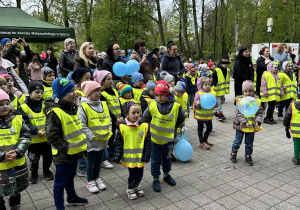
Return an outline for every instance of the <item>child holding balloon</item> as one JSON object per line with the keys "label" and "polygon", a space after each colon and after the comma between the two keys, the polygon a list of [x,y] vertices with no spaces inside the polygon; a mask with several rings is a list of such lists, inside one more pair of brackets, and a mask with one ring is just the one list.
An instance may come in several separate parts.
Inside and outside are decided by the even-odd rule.
{"label": "child holding balloon", "polygon": [[[217,103],[213,104],[201,104],[201,97],[204,97],[205,94],[212,94],[216,99],[216,92],[211,90],[211,79],[208,77],[200,77],[197,82],[197,86],[199,90],[195,95],[194,104],[194,119],[195,117],[198,123],[198,135],[200,143],[199,147],[208,150],[213,146],[213,143],[208,142],[208,139],[209,135],[212,131],[212,126],[213,128],[212,121],[214,116],[213,109],[213,108],[217,106]],[[203,137],[203,132],[204,126],[205,124],[206,130]],[[209,106],[212,108],[206,109],[203,107],[205,106],[205,107]]]}
{"label": "child holding balloon", "polygon": [[248,96],[252,97],[256,99],[259,105],[258,110],[255,114],[251,115],[246,115],[242,112],[237,107],[235,120],[233,124],[233,128],[236,129],[236,136],[233,142],[232,147],[231,158],[230,158],[232,163],[236,163],[237,161],[236,157],[244,136],[245,134],[245,160],[249,166],[253,165],[252,157],[254,137],[254,133],[264,129],[260,126],[263,114],[263,109],[261,106],[261,99],[257,98],[255,94],[254,87],[252,81],[246,79],[242,85],[243,96],[237,96],[235,102],[237,106],[241,99]]}

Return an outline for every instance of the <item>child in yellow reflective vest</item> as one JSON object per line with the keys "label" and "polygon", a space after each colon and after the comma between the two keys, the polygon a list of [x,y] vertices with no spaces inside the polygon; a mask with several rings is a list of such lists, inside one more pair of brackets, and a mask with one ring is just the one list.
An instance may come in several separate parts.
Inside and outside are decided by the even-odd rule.
{"label": "child in yellow reflective vest", "polygon": [[175,101],[180,104],[182,109],[186,116],[185,121],[189,120],[188,119],[188,94],[186,92],[186,86],[184,82],[178,81],[175,87]]}
{"label": "child in yellow reflective vest", "polygon": [[[195,94],[194,107],[193,106],[194,112],[194,117],[197,121],[198,125],[198,135],[200,143],[199,147],[208,150],[213,146],[213,143],[209,142],[208,141],[209,134],[212,132],[213,126],[212,121],[214,116],[213,111],[213,109],[208,110],[201,107],[201,99],[202,95],[207,94],[211,94],[215,96],[216,98],[216,94],[215,92],[211,90],[211,78],[207,77],[202,77],[198,79],[197,83],[198,89],[199,91]],[[203,132],[204,126],[205,124],[206,130],[203,137]],[[216,108],[217,106],[217,102],[215,106]]]}
{"label": "child in yellow reflective vest", "polygon": [[162,71],[160,74],[160,78],[168,83],[170,88],[170,91],[173,95],[175,92],[175,77],[167,72],[168,71]]}
{"label": "child in yellow reflective vest", "polygon": [[150,81],[146,84],[146,90],[144,90],[140,99],[141,103],[142,114],[143,112],[144,114],[144,111],[148,108],[151,103],[151,102],[155,100],[155,94],[154,90],[156,86],[156,84],[154,82]]}
{"label": "child in yellow reflective vest", "polygon": [[43,156],[43,173],[47,180],[53,180],[54,176],[50,169],[52,161],[52,157],[51,146],[47,142],[47,138],[45,130],[46,117],[44,113],[44,99],[42,98],[44,90],[44,88],[40,81],[36,80],[32,80],[29,84],[28,89],[30,95],[25,101],[25,103],[20,106],[19,110],[23,117],[27,125],[30,129],[32,139],[31,144],[28,150],[28,155],[31,165],[30,164],[31,175],[29,180],[31,184],[36,184],[38,180],[38,175],[39,161],[41,156]]}
{"label": "child in yellow reflective vest", "polygon": [[42,83],[44,87],[44,90],[43,99],[47,99],[52,98],[53,94],[52,86],[52,82],[53,82],[55,78],[55,74],[54,72],[51,68],[47,67],[43,67],[42,70],[42,76],[43,78]]}
{"label": "child in yellow reflective vest", "polygon": [[10,101],[10,105],[13,109],[17,110],[19,106],[19,104],[17,96],[12,93],[10,89],[7,88],[7,83],[6,79],[2,76],[0,76],[0,88],[8,94],[11,102]]}
{"label": "child in yellow reflective vest", "polygon": [[[244,136],[245,136],[245,160],[249,166],[253,165],[252,157],[254,137],[254,133],[264,129],[261,126],[262,119],[263,113],[263,109],[261,106],[261,100],[256,97],[254,90],[253,82],[249,80],[245,80],[242,85],[243,96],[237,96],[235,102],[237,107],[236,116],[235,120],[233,124],[233,128],[236,129],[236,136],[233,142],[232,147],[231,158],[230,158],[232,163],[236,163],[237,161],[236,157]],[[238,103],[240,99],[247,96],[255,97],[258,102],[259,106],[257,113],[253,115],[249,116],[243,115],[238,109]]]}
{"label": "child in yellow reflective vest", "polygon": [[24,103],[26,98],[25,94],[20,91],[16,88],[14,86],[14,80],[12,76],[8,74],[4,74],[0,75],[3,76],[6,80],[7,84],[7,88],[12,94],[13,95],[17,97],[18,99],[18,105],[20,105]]}
{"label": "child in yellow reflective vest", "polygon": [[101,90],[102,88],[98,82],[92,81],[86,81],[81,84],[81,88],[86,96],[82,98],[81,103],[79,107],[79,118],[83,126],[83,130],[86,135],[87,141],[87,165],[86,169],[87,177],[87,189],[92,193],[96,193],[100,190],[105,190],[106,186],[100,178],[100,170],[104,152],[107,146],[108,141],[112,134],[110,127],[111,120],[110,119],[109,110],[106,102],[100,102]]}
{"label": "child in yellow reflective vest", "polygon": [[149,74],[146,74],[144,77],[144,84],[142,86],[143,91],[146,90],[146,84],[149,82],[154,82],[154,78],[153,75]]}
{"label": "child in yellow reflective vest", "polygon": [[131,79],[133,91],[133,97],[135,101],[139,104],[140,104],[140,98],[142,94],[143,90],[141,87],[142,87],[143,83],[143,79],[144,79],[142,74],[137,72],[135,72],[134,74],[133,72]]}
{"label": "child in yellow reflective vest", "polygon": [[197,80],[198,80],[200,76],[200,72],[198,72],[197,73],[196,68],[192,63],[188,63],[186,67],[187,67],[188,73],[186,73],[184,79],[186,86],[186,92],[188,95],[188,103],[187,107],[188,115],[190,109],[193,105],[195,95],[198,90],[197,87]]}
{"label": "child in yellow reflective vest", "polygon": [[8,197],[10,209],[20,209],[21,199],[20,193],[25,190],[28,186],[28,171],[26,162],[25,157],[25,153],[30,145],[31,140],[29,128],[28,128],[21,115],[16,115],[16,113],[10,106],[10,100],[8,95],[2,90],[0,90],[0,125],[1,129],[0,144],[0,179],[1,183],[0,188],[0,209],[6,209],[5,205],[4,196],[10,196]]}
{"label": "child in yellow reflective vest", "polygon": [[138,197],[144,196],[144,193],[140,185],[143,175],[144,168],[144,164],[149,162],[151,155],[151,139],[149,129],[149,123],[140,123],[140,109],[139,105],[134,102],[130,101],[123,104],[123,111],[126,116],[125,120],[119,125],[115,146],[114,160],[117,164],[121,161],[124,166],[128,167],[129,173],[128,183],[128,187],[126,191],[129,199],[135,199]]}
{"label": "child in yellow reflective vest", "polygon": [[[129,85],[125,84],[121,84],[123,85],[120,85],[119,90],[120,95],[119,102],[120,100],[121,109],[123,112],[122,107],[124,104],[125,103],[129,101],[133,101],[133,102],[137,103],[133,97],[133,88]],[[125,117],[125,115],[122,111],[122,116]]]}

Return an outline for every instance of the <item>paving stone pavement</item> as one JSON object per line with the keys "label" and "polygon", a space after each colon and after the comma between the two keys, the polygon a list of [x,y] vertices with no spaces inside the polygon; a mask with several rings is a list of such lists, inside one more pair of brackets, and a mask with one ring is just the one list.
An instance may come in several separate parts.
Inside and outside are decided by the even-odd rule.
{"label": "paving stone pavement", "polygon": [[[133,200],[128,200],[125,191],[127,187],[128,170],[120,164],[114,164],[114,169],[101,169],[101,176],[108,189],[97,194],[90,194],[86,188],[86,179],[75,177],[75,185],[78,195],[89,199],[89,204],[83,207],[67,207],[68,210],[79,209],[97,210],[116,209],[128,210],[133,209],[143,209],[147,210],[156,209],[173,210],[182,209],[186,210],[193,209],[215,210],[230,209],[240,210],[257,209],[300,209],[300,204],[298,195],[300,191],[299,172],[299,167],[292,164],[291,159],[293,155],[293,141],[286,138],[284,128],[280,120],[277,125],[263,124],[264,130],[256,134],[254,144],[254,151],[253,156],[254,166],[247,166],[243,158],[244,148],[243,143],[238,154],[238,163],[234,165],[229,161],[232,142],[235,136],[235,131],[231,128],[235,115],[235,108],[233,104],[234,95],[233,88],[233,81],[231,81],[231,94],[226,96],[226,100],[222,110],[227,118],[226,123],[215,122],[215,131],[210,135],[209,141],[214,143],[213,147],[207,151],[199,148],[199,142],[197,134],[197,122],[190,116],[186,126],[192,133],[190,141],[194,150],[193,158],[189,161],[172,163],[172,170],[170,174],[175,178],[177,185],[173,188],[163,181],[161,181],[162,192],[158,193],[152,190],[152,178],[150,172],[150,163],[146,164],[144,176],[141,184],[146,196]],[[53,196],[53,181],[49,181],[40,176],[38,184],[29,186],[26,191],[22,192],[22,209],[30,210],[37,209],[55,210]]]}

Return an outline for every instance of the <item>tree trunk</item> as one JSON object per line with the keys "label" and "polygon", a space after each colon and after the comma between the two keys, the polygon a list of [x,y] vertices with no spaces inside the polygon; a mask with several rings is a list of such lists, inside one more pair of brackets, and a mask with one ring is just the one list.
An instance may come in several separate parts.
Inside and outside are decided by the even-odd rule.
{"label": "tree trunk", "polygon": [[[42,2],[43,12],[44,21],[48,22],[49,20],[49,14],[48,16],[49,10],[47,6],[47,0],[43,0]],[[45,47],[45,53],[47,49],[50,45],[49,43],[45,43],[44,49]]]}
{"label": "tree trunk", "polygon": [[163,45],[164,47],[165,43],[164,32],[162,19],[160,5],[160,0],[156,0],[157,9],[158,17],[159,32],[160,32],[161,45]]}
{"label": "tree trunk", "polygon": [[217,31],[218,15],[218,0],[215,0],[215,13],[214,28],[214,34],[213,49],[213,59],[217,58],[216,57],[216,52],[217,36]]}
{"label": "tree trunk", "polygon": [[201,22],[201,49],[199,57],[200,56],[199,58],[202,58],[203,54],[204,42],[204,12],[205,12],[204,8],[205,4],[205,0],[202,0],[202,7]]}
{"label": "tree trunk", "polygon": [[221,24],[220,26],[221,42],[221,53],[222,55],[220,56],[224,56],[225,48],[225,37],[224,30],[223,26],[224,28],[225,18],[225,9],[224,0],[220,0],[221,6],[220,4],[221,12],[221,22],[220,20]]}
{"label": "tree trunk", "polygon": [[185,48],[187,54],[185,55],[191,57],[190,48],[188,37],[187,28],[187,15],[185,11],[185,7],[186,3],[185,0],[180,0],[180,10],[182,25],[182,32],[184,44],[184,48]]}
{"label": "tree trunk", "polygon": [[88,3],[87,0],[83,0],[83,11],[85,28],[85,37],[87,42],[92,42],[92,40],[90,34],[90,24],[91,18],[90,20],[91,15],[90,17],[91,8],[93,1],[93,0],[91,2],[90,7],[88,7]]}
{"label": "tree trunk", "polygon": [[68,11],[67,4],[67,0],[62,0],[63,13],[63,17],[64,25],[65,27],[69,27],[69,22]]}
{"label": "tree trunk", "polygon": [[21,0],[16,0],[17,8],[20,8],[21,10]]}
{"label": "tree trunk", "polygon": [[180,16],[179,21],[180,19],[179,26],[179,52],[184,54],[185,57],[186,55],[186,51],[184,45],[183,47],[182,36],[182,22],[181,13],[180,11]]}
{"label": "tree trunk", "polygon": [[[202,50],[200,48],[199,38],[198,29],[197,17],[196,12],[197,12],[196,9],[196,4],[195,0],[192,0],[193,8],[193,14],[195,35],[196,41],[197,51],[198,57],[200,56],[201,58],[202,54]],[[202,48],[204,47],[202,46],[201,46]]]}

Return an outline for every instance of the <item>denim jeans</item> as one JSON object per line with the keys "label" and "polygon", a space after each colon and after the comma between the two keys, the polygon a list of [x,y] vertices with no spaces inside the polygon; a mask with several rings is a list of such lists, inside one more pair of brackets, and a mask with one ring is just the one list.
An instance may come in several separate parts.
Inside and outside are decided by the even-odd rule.
{"label": "denim jeans", "polygon": [[95,179],[99,178],[101,166],[102,161],[103,157],[103,154],[105,150],[104,149],[100,151],[91,151],[87,153],[87,165],[86,169],[87,175],[87,181],[97,180]]}
{"label": "denim jeans", "polygon": [[287,110],[290,105],[290,103],[291,103],[293,99],[292,98],[282,101],[279,102],[278,111],[278,117],[283,117],[283,109],[285,109],[285,112]]}
{"label": "denim jeans", "polygon": [[163,145],[157,144],[153,142],[152,143],[151,165],[151,173],[153,177],[159,177],[160,173],[160,165],[162,165],[162,168],[164,173],[168,173],[171,169],[171,155],[173,151],[174,145],[174,141],[170,142],[169,142]]}
{"label": "denim jeans", "polygon": [[219,113],[223,113],[222,108],[222,106],[225,96],[217,96],[217,100],[218,106],[215,110],[214,112],[218,114]]}
{"label": "denim jeans", "polygon": [[85,157],[78,160],[78,171],[81,172],[86,172],[87,162],[86,158]]}
{"label": "denim jeans", "polygon": [[[197,120],[198,124],[198,135],[200,143],[206,142],[208,139],[209,134],[212,132],[212,120],[203,121],[199,120]],[[204,134],[204,137],[203,135],[204,123],[206,127],[206,130]]]}
{"label": "denim jeans", "polygon": [[143,175],[144,167],[140,168],[136,168],[138,167],[134,168],[128,168],[129,172],[128,185],[128,189],[132,189],[139,186],[140,183],[142,179]]}
{"label": "denim jeans", "polygon": [[236,130],[236,136],[234,142],[233,140],[232,149],[232,153],[237,153],[239,149],[243,139],[243,138],[245,134],[245,158],[248,155],[252,155],[253,151],[254,133],[245,133],[242,131]]}
{"label": "denim jeans", "polygon": [[[114,124],[112,124],[112,135],[108,141],[108,144],[109,148],[107,149],[108,151],[109,156],[112,157],[113,157],[114,153],[114,143],[115,139],[116,131],[118,127]],[[104,152],[103,157],[103,161],[108,160],[108,158],[106,154],[106,152]]]}
{"label": "denim jeans", "polygon": [[67,200],[71,200],[76,197],[77,197],[74,186],[74,178],[76,174],[77,162],[78,161],[74,161],[74,162],[63,164],[57,164],[56,166],[56,170],[54,184],[54,189],[53,187],[55,205],[57,209],[58,210],[64,210],[64,190],[66,190],[67,194]]}

